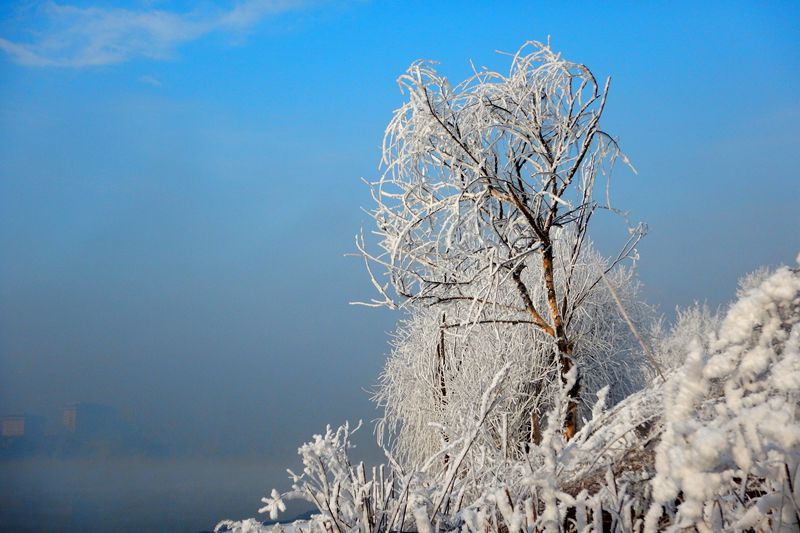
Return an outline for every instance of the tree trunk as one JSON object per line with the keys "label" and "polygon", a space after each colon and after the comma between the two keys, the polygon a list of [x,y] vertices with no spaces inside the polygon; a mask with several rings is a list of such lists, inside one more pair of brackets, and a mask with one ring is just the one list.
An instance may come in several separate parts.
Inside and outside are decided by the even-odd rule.
{"label": "tree trunk", "polygon": [[[572,440],[578,429],[578,408],[580,388],[580,375],[578,375],[570,388],[567,392],[568,402],[566,415],[564,423],[563,433],[566,440]],[[567,374],[571,370],[573,363],[572,357],[573,349],[573,344],[564,340],[563,344],[559,342],[560,361],[561,367],[561,375],[562,385],[566,387],[567,381]]]}
{"label": "tree trunk", "polygon": [[[438,382],[439,388],[435,393],[437,397],[437,402],[443,410],[447,403],[446,368],[446,349],[444,327],[439,329],[439,339],[436,350],[436,360],[435,381]],[[449,442],[449,436],[442,430],[442,437],[445,442]],[[449,454],[444,454],[444,464],[447,465],[449,461]],[[442,327],[446,324],[446,317],[444,313],[442,314]]]}
{"label": "tree trunk", "polygon": [[[555,288],[553,246],[549,240],[543,243],[542,256],[542,264],[548,304],[550,311],[552,326],[555,334],[561,369],[562,386],[567,384],[567,374],[571,370],[573,363],[572,357],[574,348],[574,344],[567,337],[562,312],[558,305],[558,301]],[[578,377],[567,392],[568,400],[567,411],[563,431],[565,437],[568,441],[577,433],[578,415],[578,398],[580,391],[580,381]]]}

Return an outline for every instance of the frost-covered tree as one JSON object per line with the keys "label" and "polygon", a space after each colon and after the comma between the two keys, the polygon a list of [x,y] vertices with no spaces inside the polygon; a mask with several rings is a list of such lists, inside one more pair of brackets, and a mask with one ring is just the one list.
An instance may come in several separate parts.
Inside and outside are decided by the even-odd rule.
{"label": "frost-covered tree", "polygon": [[[587,67],[566,60],[541,43],[528,43],[512,56],[508,75],[484,69],[454,87],[428,62],[415,62],[398,81],[409,100],[396,111],[387,129],[383,147],[384,174],[371,185],[375,207],[371,213],[377,225],[377,251],[371,252],[362,237],[357,242],[379,296],[370,304],[394,307],[426,305],[434,307],[457,303],[440,314],[439,329],[463,334],[475,326],[503,327],[501,336],[526,335],[550,346],[550,360],[545,367],[559,366],[562,384],[570,384],[570,405],[564,431],[568,438],[576,431],[580,379],[574,379],[574,363],[583,364],[584,356],[577,344],[581,312],[593,291],[602,289],[602,276],[623,259],[635,256],[635,245],[644,229],[633,228],[619,255],[589,276],[578,274],[591,220],[599,208],[612,208],[595,190],[598,179],[607,179],[614,161],[622,155],[615,140],[600,128],[610,80],[600,85]],[[528,328],[523,334],[514,328]]]}
{"label": "frost-covered tree", "polygon": [[674,322],[669,328],[665,328],[664,319],[654,322],[650,335],[653,352],[659,368],[664,371],[670,371],[682,366],[688,353],[694,349],[693,343],[700,343],[704,349],[708,348],[707,344],[711,334],[717,329],[721,320],[718,309],[713,311],[707,305],[696,302],[694,304],[685,308],[676,308],[676,316]]}
{"label": "frost-covered tree", "polygon": [[[382,444],[388,445],[394,455],[409,467],[419,464],[447,444],[452,436],[463,434],[465,425],[480,404],[483,390],[502,366],[512,364],[503,398],[486,421],[479,445],[485,452],[485,460],[519,458],[531,438],[531,419],[542,419],[551,409],[560,384],[557,364],[552,357],[552,339],[539,328],[488,322],[476,324],[468,328],[442,328],[450,316],[465,315],[468,302],[455,301],[434,306],[415,303],[410,306],[393,339],[393,349],[384,368],[375,398],[384,410],[377,429]],[[642,385],[646,378],[642,367],[639,346],[610,291],[603,285],[590,293],[574,317],[571,330],[584,374],[579,396],[580,412],[587,416],[600,388],[609,386],[608,402],[614,404]],[[629,318],[642,330],[651,322],[653,311],[638,298],[638,284],[630,268],[620,267],[609,273],[607,279],[622,302]],[[587,243],[576,265],[572,280],[577,283],[589,283],[608,267],[608,263]],[[542,286],[529,279],[536,271],[536,263],[523,272],[523,281],[536,289]],[[557,239],[554,256],[560,259],[570,251],[561,246],[570,239]],[[509,289],[503,300],[512,305],[518,295]],[[563,272],[556,271],[557,285],[561,285]],[[544,300],[544,295],[536,295],[536,301]]]}

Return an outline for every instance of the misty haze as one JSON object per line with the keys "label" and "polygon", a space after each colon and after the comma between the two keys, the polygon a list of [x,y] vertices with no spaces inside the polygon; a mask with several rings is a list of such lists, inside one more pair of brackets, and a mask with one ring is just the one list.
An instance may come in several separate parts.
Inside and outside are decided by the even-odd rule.
{"label": "misty haze", "polygon": [[[578,525],[577,495],[621,473],[620,456],[640,458],[655,485],[631,497],[631,526],[613,522],[619,532],[680,523],[726,532],[769,492],[770,473],[759,474],[757,491],[742,469],[719,475],[753,497],[717,520],[709,514],[739,488],[691,501],[677,466],[664,473],[668,444],[679,445],[680,390],[726,390],[714,362],[737,319],[737,307],[795,286],[800,248],[800,180],[795,159],[800,140],[800,9],[794,4],[559,5],[552,2],[455,3],[307,2],[80,2],[13,2],[0,6],[0,530],[25,532],[264,531],[260,525],[304,519],[309,528],[379,532],[479,527],[487,531],[544,530],[549,503],[526,499],[533,489],[571,495],[560,503],[565,531]],[[353,470],[335,491],[370,494],[373,500],[321,511],[303,480],[291,480],[285,469],[302,472],[315,434],[324,436],[315,453],[342,452],[351,438]],[[598,471],[568,479],[519,470],[539,460],[577,467],[576,458],[602,425],[643,436]],[[730,429],[720,424],[707,456],[739,457]],[[763,390],[795,401],[788,361]],[[791,312],[774,326],[787,332],[774,359],[794,354]],[[800,444],[786,448],[786,487],[800,474]],[[711,378],[693,389],[677,377],[693,364]],[[632,429],[611,417],[613,407],[648,419]],[[773,528],[784,510],[767,512],[749,527]],[[607,496],[586,496],[585,509],[606,509]],[[510,509],[497,502],[500,489],[509,494]],[[352,437],[338,426],[364,424]]]}

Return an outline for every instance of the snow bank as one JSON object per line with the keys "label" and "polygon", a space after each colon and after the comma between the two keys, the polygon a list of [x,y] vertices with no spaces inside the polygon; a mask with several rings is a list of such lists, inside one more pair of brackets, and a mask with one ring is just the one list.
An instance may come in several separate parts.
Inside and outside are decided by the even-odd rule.
{"label": "snow bank", "polygon": [[277,524],[267,525],[255,519],[252,518],[240,521],[224,520],[215,525],[214,533],[308,533],[312,530],[307,520],[299,520],[289,524]]}

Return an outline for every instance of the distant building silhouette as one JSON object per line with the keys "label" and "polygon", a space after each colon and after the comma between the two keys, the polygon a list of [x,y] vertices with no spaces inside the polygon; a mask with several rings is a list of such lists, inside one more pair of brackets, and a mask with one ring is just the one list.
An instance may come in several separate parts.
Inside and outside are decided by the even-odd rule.
{"label": "distant building silhouette", "polygon": [[53,457],[90,457],[119,456],[127,454],[162,456],[168,452],[167,448],[145,436],[140,428],[116,408],[107,405],[79,402],[65,405],[61,411],[61,429],[54,432],[51,426],[45,434],[45,417],[29,414],[0,416],[0,459],[12,459],[28,457],[38,454],[43,454]]}
{"label": "distant building silhouette", "polygon": [[7,438],[41,438],[44,432],[44,417],[33,415],[9,415],[1,418],[0,425],[0,436]]}

